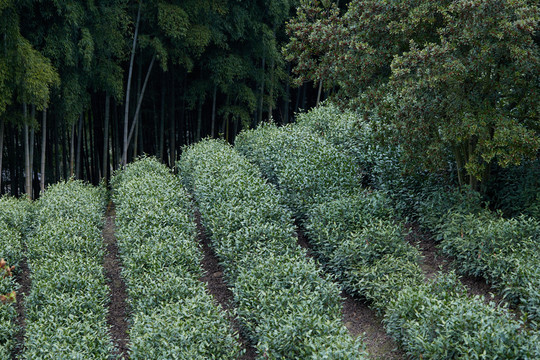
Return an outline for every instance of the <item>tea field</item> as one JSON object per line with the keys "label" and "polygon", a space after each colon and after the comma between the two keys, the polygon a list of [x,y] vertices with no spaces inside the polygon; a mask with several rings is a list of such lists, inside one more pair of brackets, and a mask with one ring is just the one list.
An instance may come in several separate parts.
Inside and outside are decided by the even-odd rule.
{"label": "tea field", "polygon": [[[480,196],[471,190],[460,190],[430,175],[419,177],[396,176],[400,166],[392,149],[373,144],[371,127],[350,114],[327,105],[300,116],[297,123],[281,127],[269,123],[239,134],[233,146],[221,140],[203,140],[183,150],[174,173],[154,158],[142,157],[113,174],[108,189],[73,180],[51,185],[39,199],[32,203],[7,197],[0,199],[0,356],[4,359],[372,359],[386,357],[372,351],[364,336],[354,337],[344,324],[342,291],[370,307],[383,324],[389,337],[396,339],[402,359],[540,359],[540,221],[533,215],[506,217],[484,205]],[[406,240],[412,222],[434,239],[441,253],[452,260],[452,267],[428,279],[422,269],[422,249]],[[104,269],[106,226],[114,235],[120,281],[125,289],[124,311],[127,329],[119,331],[110,307],[118,305],[118,295]],[[222,279],[230,294],[231,307],[223,308],[204,280],[202,235],[207,236],[211,250],[222,271]],[[472,275],[488,283],[503,301],[499,304],[480,296],[472,296],[459,277]],[[298,244],[298,231],[305,233],[309,250]],[[25,278],[29,283],[28,291],[20,291]],[[200,214],[199,230],[195,213]]]}

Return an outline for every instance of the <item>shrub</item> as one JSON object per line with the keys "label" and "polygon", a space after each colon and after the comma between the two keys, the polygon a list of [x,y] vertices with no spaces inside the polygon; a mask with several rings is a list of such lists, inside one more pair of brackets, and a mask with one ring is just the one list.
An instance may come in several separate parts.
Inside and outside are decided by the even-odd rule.
{"label": "shrub", "polygon": [[213,247],[224,268],[226,277],[232,288],[239,318],[243,330],[256,347],[262,358],[279,359],[364,359],[365,355],[361,350],[360,343],[349,336],[341,321],[339,289],[318,270],[316,264],[305,257],[305,252],[297,246],[291,214],[284,205],[276,189],[264,181],[254,166],[227,145],[219,141],[203,141],[185,150],[180,161],[180,169],[199,206],[203,222],[210,234]]}
{"label": "shrub", "polygon": [[116,231],[123,268],[122,274],[126,281],[131,315],[130,324],[130,359],[237,359],[241,352],[237,339],[224,312],[214,304],[212,296],[207,293],[204,283],[199,280],[203,273],[201,266],[202,254],[197,242],[193,211],[190,200],[179,179],[163,165],[151,158],[141,158],[115,174],[111,181],[113,188],[113,199],[116,205]]}
{"label": "shrub", "polygon": [[493,304],[486,306],[480,297],[471,298],[467,296],[466,290],[453,273],[445,275],[440,274],[434,281],[415,287],[407,287],[391,299],[384,321],[389,333],[405,346],[409,355],[414,358],[433,359],[493,359],[497,358],[512,359],[535,359],[540,351],[538,334],[529,333],[521,328],[521,324],[512,320],[506,309],[496,308]]}
{"label": "shrub", "polygon": [[101,359],[111,359],[113,347],[109,334],[106,317],[108,312],[105,307],[109,300],[109,290],[106,284],[102,266],[103,256],[101,230],[104,206],[104,189],[95,188],[78,181],[69,181],[50,186],[37,203],[34,226],[26,241],[28,262],[31,273],[32,288],[26,299],[26,324],[24,357],[28,359],[84,358]]}
{"label": "shrub", "polygon": [[449,214],[439,228],[438,235],[441,240],[441,247],[446,254],[455,257],[458,270],[463,273],[483,277],[502,291],[503,296],[512,303],[517,305],[535,322],[540,321],[540,294],[538,285],[540,281],[540,221],[522,216],[514,219],[504,219],[486,211],[478,215],[455,212]]}
{"label": "shrub", "polygon": [[[521,323],[510,319],[505,313],[476,299],[470,299],[461,291],[448,292],[457,282],[447,282],[444,277],[426,284],[417,260],[419,256],[417,250],[405,242],[403,229],[392,220],[393,211],[387,205],[392,203],[381,193],[350,187],[351,182],[345,181],[345,189],[339,189],[340,178],[350,179],[355,173],[335,172],[344,169],[339,164],[319,170],[310,177],[311,167],[304,165],[314,163],[326,150],[320,148],[333,146],[305,135],[306,127],[269,130],[268,126],[257,130],[244,133],[237,138],[237,147],[264,171],[271,168],[271,178],[284,193],[287,204],[298,211],[313,243],[315,252],[330,271],[336,275],[346,289],[369,299],[379,312],[384,313],[389,333],[397,339],[413,357],[437,359],[520,358],[533,358],[538,352],[536,334],[519,331]],[[423,223],[429,226],[438,223],[449,210],[456,209],[483,211],[474,193],[442,194],[436,186],[435,191],[422,200],[420,215]],[[334,185],[330,194],[324,185],[329,183]],[[296,168],[296,173],[283,169]]]}

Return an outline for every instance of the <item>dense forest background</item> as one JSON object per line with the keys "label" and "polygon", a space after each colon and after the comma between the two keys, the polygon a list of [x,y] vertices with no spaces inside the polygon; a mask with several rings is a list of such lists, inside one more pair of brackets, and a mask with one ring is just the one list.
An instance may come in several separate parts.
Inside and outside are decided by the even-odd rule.
{"label": "dense forest background", "polygon": [[[46,184],[73,177],[97,183],[140,154],[152,154],[173,168],[181,148],[205,137],[220,137],[232,143],[240,131],[271,120],[281,125],[291,122],[298,111],[309,109],[327,99],[342,109],[354,110],[357,127],[369,122],[373,147],[386,149],[389,161],[402,163],[390,169],[397,176],[446,173],[461,187],[468,186],[483,192],[500,190],[500,169],[531,167],[540,170],[540,8],[537,0],[346,0],[268,0],[264,1],[220,0],[100,0],[0,0],[0,193],[37,197]],[[507,172],[508,179],[518,176]]]}
{"label": "dense forest background", "polygon": [[112,171],[141,153],[153,154],[172,167],[181,147],[207,136],[222,137],[232,142],[239,130],[273,118],[276,122],[288,123],[294,112],[314,105],[317,100],[317,89],[312,81],[293,89],[290,80],[291,65],[285,61],[280,49],[286,41],[285,22],[296,13],[297,0],[252,1],[224,0],[144,1],[113,0],[105,1],[9,0],[0,2],[0,144],[1,192],[17,196],[29,192],[34,198],[46,184],[73,176],[96,183],[110,175]]}

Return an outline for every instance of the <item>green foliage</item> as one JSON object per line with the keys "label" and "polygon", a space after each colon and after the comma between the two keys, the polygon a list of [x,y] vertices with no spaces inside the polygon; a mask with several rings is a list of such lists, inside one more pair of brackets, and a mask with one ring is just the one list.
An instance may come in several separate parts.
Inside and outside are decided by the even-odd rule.
{"label": "green foliage", "polygon": [[[311,164],[309,157],[318,158],[321,141],[279,143],[289,145],[275,148],[276,138],[288,136],[293,132],[305,134],[307,126],[290,127],[286,130],[264,127],[241,135],[237,141],[238,148],[259,165],[268,178],[273,180],[283,191],[296,191],[295,196],[287,196],[289,206],[298,207],[292,200],[303,197],[312,204],[304,215],[303,223],[312,242],[314,251],[326,268],[336,276],[346,290],[369,299],[375,309],[384,314],[388,330],[405,348],[410,355],[416,358],[445,359],[461,358],[466,359],[493,358],[500,356],[507,358],[534,358],[538,353],[538,334],[519,330],[523,324],[513,320],[503,311],[499,311],[477,299],[468,298],[456,279],[448,280],[444,277],[426,283],[418,262],[419,251],[405,241],[403,229],[393,221],[392,202],[381,192],[356,189],[356,193],[345,190],[345,196],[334,196],[340,193],[339,188],[329,195],[322,185],[311,187],[309,183],[325,185],[325,171],[318,171],[316,179],[306,179],[305,187],[293,187],[297,175],[282,171],[286,163],[292,163],[298,173],[303,173],[305,164]],[[435,195],[423,210],[427,212],[438,205],[442,208],[431,217],[425,217],[426,222],[437,220],[449,209],[459,207],[474,209],[477,203],[473,198],[467,202],[459,203],[468,195],[464,193],[447,196],[441,204],[435,203]],[[351,173],[328,174],[327,179],[341,176],[347,178]],[[538,306],[538,302],[534,299],[529,302],[531,308]],[[317,188],[327,199],[317,197]]]}
{"label": "green foliage", "polygon": [[100,188],[94,188],[77,181],[70,181],[50,186],[37,203],[34,228],[26,240],[28,264],[31,272],[32,288],[26,299],[26,321],[24,357],[28,359],[79,358],[111,359],[113,347],[108,331],[106,305],[109,300],[109,291],[103,272],[103,244],[101,236],[102,219],[104,210],[105,190]]}
{"label": "green foliage", "polygon": [[174,4],[158,3],[158,24],[161,29],[170,37],[176,40],[186,36],[187,30],[189,23],[188,15],[182,8]]}
{"label": "green foliage", "polygon": [[449,213],[439,227],[438,236],[441,240],[441,245],[443,252],[456,258],[457,267],[462,273],[483,277],[500,289],[507,300],[514,304],[518,304],[522,310],[536,324],[540,319],[540,292],[538,291],[540,283],[540,223],[536,220],[525,217],[520,217],[507,220],[487,212],[478,214]]}
{"label": "green foliage", "polygon": [[421,227],[427,230],[433,231],[442,223],[449,212],[455,212],[463,214],[478,214],[485,211],[483,202],[479,193],[467,187],[459,189],[449,187],[441,186],[426,190],[422,193],[418,195],[414,206],[417,220]]}
{"label": "green foliage", "polygon": [[531,216],[540,219],[540,160],[536,159],[535,161],[524,161],[521,165],[509,167],[508,169],[499,169],[490,181],[490,199],[496,208],[502,210],[505,215],[511,217],[523,214]]}
{"label": "green foliage", "polygon": [[445,174],[436,174],[427,172],[417,167],[412,169],[400,160],[403,151],[401,146],[389,142],[381,143],[378,139],[378,135],[385,126],[377,117],[373,116],[368,120],[365,113],[363,114],[349,110],[342,110],[330,101],[306,113],[302,113],[297,116],[297,124],[308,128],[326,139],[340,150],[349,153],[360,167],[362,174],[362,184],[378,190],[385,193],[391,201],[397,217],[409,217],[413,215],[415,203],[420,193],[424,193],[430,189],[436,189],[449,182]]}
{"label": "green foliage", "polygon": [[294,69],[298,81],[322,79],[328,88],[337,86],[341,102],[354,107],[360,107],[369,114],[378,116],[389,126],[380,136],[381,140],[390,140],[400,147],[399,156],[414,169],[418,165],[427,170],[447,169],[449,155],[454,160],[460,184],[468,183],[475,187],[478,181],[486,179],[490,165],[495,162],[504,167],[534,156],[540,145],[538,134],[540,48],[533,38],[538,31],[540,11],[537,3],[524,0],[456,1],[393,1],[356,0],[349,2],[345,13],[341,15],[335,5],[326,6],[317,1],[303,1],[295,19],[287,25],[291,38],[285,49],[288,59],[297,63]]}
{"label": "green foliage", "polygon": [[295,215],[300,216],[306,213],[309,207],[318,202],[353,194],[360,185],[359,178],[361,171],[351,157],[341,152],[324,139],[310,131],[301,127],[287,126],[280,128],[270,125],[262,124],[258,129],[246,131],[238,136],[236,142],[236,148],[244,154],[254,160],[268,179],[280,189],[287,204],[295,211]]}
{"label": "green foliage", "polygon": [[535,359],[540,351],[538,334],[522,330],[520,323],[514,321],[505,309],[485,305],[482,299],[477,297],[469,298],[465,288],[453,273],[445,275],[439,275],[435,281],[413,287],[407,287],[390,300],[390,304],[384,320],[389,333],[404,345],[409,355],[414,358],[433,359],[492,359],[496,358],[515,359]]}
{"label": "green foliage", "polygon": [[11,357],[11,353],[16,344],[15,337],[19,329],[15,322],[17,314],[14,304],[17,297],[18,285],[13,275],[20,273],[20,264],[24,254],[23,235],[26,231],[30,215],[30,203],[25,200],[20,200],[4,196],[0,198],[0,322],[2,325],[0,328],[0,355],[7,359]]}
{"label": "green foliage", "polygon": [[322,274],[314,262],[305,257],[305,252],[297,246],[290,211],[284,206],[277,190],[262,179],[258,170],[229,146],[219,141],[203,141],[183,151],[180,163],[180,169],[185,182],[197,201],[203,222],[210,234],[213,247],[224,268],[226,278],[232,288],[240,322],[244,331],[256,346],[262,358],[275,359],[322,358],[343,359],[361,359],[366,358],[359,342],[351,339],[341,321],[341,311],[339,289]]}
{"label": "green foliage", "polygon": [[115,174],[111,181],[114,193],[113,198],[116,205],[116,230],[123,267],[122,274],[126,281],[131,310],[130,345],[130,359],[191,359],[195,358],[214,359],[236,359],[240,354],[237,336],[233,334],[226,316],[213,302],[213,298],[206,291],[204,283],[198,280],[204,275],[201,268],[202,254],[197,242],[193,211],[190,199],[178,179],[163,165],[151,158],[141,158]]}

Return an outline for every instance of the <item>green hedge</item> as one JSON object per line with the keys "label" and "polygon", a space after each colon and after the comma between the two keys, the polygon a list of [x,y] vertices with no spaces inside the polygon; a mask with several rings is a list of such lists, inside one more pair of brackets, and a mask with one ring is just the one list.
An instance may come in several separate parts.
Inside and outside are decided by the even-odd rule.
{"label": "green hedge", "polygon": [[440,242],[439,246],[445,254],[456,258],[455,266],[461,273],[485,278],[488,282],[496,287],[509,302],[517,306],[527,315],[531,325],[537,328],[540,320],[540,222],[536,219],[525,216],[507,219],[482,207],[479,194],[468,190],[462,191],[450,190],[443,192],[437,191],[429,193],[417,206],[418,218],[423,227],[434,232],[436,239]]}
{"label": "green hedge", "polygon": [[213,247],[224,268],[226,278],[232,289],[239,319],[244,332],[255,345],[262,359],[366,359],[358,341],[351,338],[341,321],[341,301],[338,288],[321,274],[314,262],[305,256],[305,251],[298,247],[290,212],[283,204],[278,192],[261,178],[258,170],[229,146],[219,141],[203,141],[185,150],[180,160],[180,170],[188,187],[193,193],[199,207],[203,223],[210,234]]}
{"label": "green hedge", "polygon": [[466,289],[453,273],[438,276],[435,280],[416,287],[407,287],[391,300],[384,320],[389,333],[403,344],[411,358],[439,359],[540,359],[540,336],[536,333],[528,333],[521,329],[522,324],[511,320],[504,309],[486,305],[481,297],[468,298]]}
{"label": "green hedge", "polygon": [[260,166],[264,174],[268,176],[284,194],[287,205],[296,210],[314,247],[314,251],[330,272],[337,275],[344,288],[353,293],[368,298],[379,311],[383,311],[386,302],[407,284],[420,284],[424,280],[418,262],[419,252],[405,241],[403,227],[392,220],[395,214],[390,200],[382,192],[363,190],[360,178],[361,172],[350,154],[340,150],[306,126],[291,125],[281,128],[270,125],[264,125],[256,129],[238,135],[235,146],[238,150]]}
{"label": "green hedge", "polygon": [[109,333],[107,321],[107,306],[110,296],[103,272],[103,244],[101,232],[105,201],[105,189],[91,187],[78,181],[69,181],[50,186],[36,204],[36,217],[33,230],[26,240],[28,262],[32,284],[30,293],[26,298],[26,309],[25,350],[23,355],[25,359],[111,359],[113,346]]}
{"label": "green hedge", "polygon": [[129,335],[130,359],[237,359],[241,353],[237,336],[233,332],[225,314],[213,302],[212,296],[207,293],[204,283],[198,280],[204,275],[201,266],[202,254],[196,239],[196,230],[191,202],[177,177],[170,173],[166,167],[151,158],[142,158],[117,173],[111,180],[116,208],[116,233],[123,266],[123,276],[126,281],[131,312]]}
{"label": "green hedge", "polygon": [[[465,296],[455,297],[452,302],[445,301],[445,294],[435,291],[422,291],[426,304],[416,308],[414,294],[427,286],[437,286],[433,283],[425,285],[422,273],[418,263],[418,251],[404,241],[404,233],[399,224],[392,221],[395,214],[388,204],[395,204],[378,191],[362,190],[357,169],[342,172],[351,161],[352,155],[341,164],[329,164],[321,159],[330,159],[324,154],[335,154],[340,152],[333,144],[309,132],[310,127],[293,125],[282,128],[267,126],[245,132],[237,137],[236,148],[259,166],[268,178],[272,179],[285,196],[288,205],[301,214],[307,232],[313,243],[315,252],[328,269],[338,276],[345,288],[372,301],[374,307],[385,315],[385,320],[390,334],[397,338],[408,352],[427,359],[471,359],[495,357],[481,357],[485,347],[499,339],[503,347],[490,350],[492,355],[505,357],[509,352],[516,354],[515,359],[534,358],[536,336],[520,330],[519,322],[513,321],[505,311],[494,310],[492,305],[486,305],[477,300]],[[450,327],[441,327],[430,333],[423,344],[415,339],[425,326],[418,318],[437,318],[441,321],[450,324],[458,320],[460,314],[453,314],[456,309],[466,312],[477,312],[481,309],[482,316],[470,317],[470,328],[479,330],[462,333]],[[444,348],[439,346],[427,346],[431,343],[446,343]],[[455,347],[456,353],[448,353],[445,349]],[[332,161],[339,161],[344,155],[334,156]],[[414,311],[407,312],[400,309],[413,307]],[[318,165],[317,171],[313,172],[314,163]],[[357,187],[351,187],[356,177]]]}
{"label": "green hedge", "polygon": [[428,188],[440,188],[442,184],[450,183],[450,172],[433,173],[419,167],[412,166],[401,161],[402,151],[399,145],[386,141],[381,137],[387,125],[374,114],[369,115],[365,113],[342,109],[331,103],[325,103],[305,113],[299,114],[296,120],[296,127],[304,127],[322,137],[340,151],[347,153],[361,169],[363,185],[384,192],[391,202],[397,216],[404,218],[413,215],[415,202],[419,193],[423,192]]}

